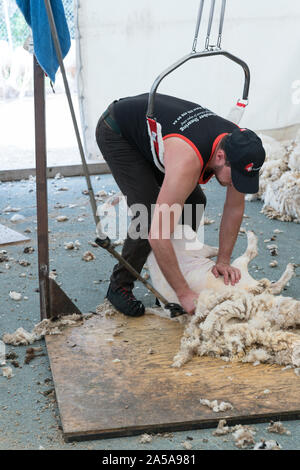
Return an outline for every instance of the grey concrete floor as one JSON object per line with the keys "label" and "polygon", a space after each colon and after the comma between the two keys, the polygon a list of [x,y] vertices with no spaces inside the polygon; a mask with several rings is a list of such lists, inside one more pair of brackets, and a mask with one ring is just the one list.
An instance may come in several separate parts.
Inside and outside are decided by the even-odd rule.
{"label": "grey concrete floor", "polygon": [[[65,443],[62,434],[58,409],[53,392],[53,383],[44,341],[34,345],[41,346],[45,355],[37,358],[28,365],[24,364],[26,347],[7,347],[7,352],[15,351],[20,368],[13,368],[14,376],[9,380],[0,375],[0,449],[89,449],[134,450],[138,449],[153,450],[184,450],[182,443],[188,439],[192,446],[192,450],[236,450],[232,435],[217,437],[212,435],[213,429],[175,432],[169,437],[154,435],[150,443],[141,445],[139,436],[74,443]],[[103,301],[114,260],[105,252],[88,244],[94,239],[95,230],[87,196],[81,194],[86,187],[84,178],[48,180],[49,212],[50,268],[56,270],[58,282],[82,312],[95,311],[96,306]],[[21,326],[30,331],[39,320],[39,304],[37,263],[35,182],[28,181],[0,183],[0,223],[21,232],[30,227],[32,240],[29,245],[36,249],[31,255],[23,253],[24,245],[3,247],[8,251],[10,269],[5,269],[5,263],[0,263],[0,339],[4,332],[12,332]],[[259,257],[253,260],[249,272],[257,279],[267,277],[272,280],[278,279],[289,261],[299,263],[300,253],[300,225],[269,220],[261,212],[262,202],[246,203],[245,213],[250,217],[243,220],[243,228],[254,230],[259,238]],[[215,182],[210,182],[205,189],[208,200],[207,215],[216,222],[205,227],[205,242],[214,245],[218,244],[218,228],[226,191]],[[300,449],[300,420],[283,422],[292,435],[270,434],[267,430],[267,423],[255,424],[255,441],[276,439],[284,449]],[[284,231],[275,238],[279,248],[277,268],[268,267],[272,258],[263,240],[271,237],[276,227]],[[118,191],[111,175],[102,175],[99,179],[93,176],[92,181],[95,190]],[[299,269],[296,277],[292,279],[283,294],[300,299]],[[137,283],[136,294],[147,306],[154,306],[154,297]],[[2,212],[7,206],[18,207],[25,220],[17,224],[10,222],[12,214]],[[246,235],[239,235],[233,256],[241,254],[246,246]],[[65,251],[64,242],[79,240],[81,244],[79,251]],[[85,250],[91,250],[97,258],[87,264],[80,259]],[[10,290],[20,292],[29,299],[16,302],[9,298]],[[56,221],[57,215],[65,215],[70,219],[60,224]],[[19,259],[25,259],[31,263],[27,268],[18,264]],[[53,207],[58,203],[66,207],[58,209]],[[68,187],[67,191],[59,190]]]}

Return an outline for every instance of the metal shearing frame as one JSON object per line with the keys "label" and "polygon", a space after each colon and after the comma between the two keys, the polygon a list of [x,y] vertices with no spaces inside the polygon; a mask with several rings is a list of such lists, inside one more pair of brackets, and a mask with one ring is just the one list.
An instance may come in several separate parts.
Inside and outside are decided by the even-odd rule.
{"label": "metal shearing frame", "polygon": [[44,73],[34,56],[34,99],[35,121],[35,146],[36,168],[36,191],[37,213],[38,264],[40,303],[40,310],[41,320],[48,318],[55,318],[61,315],[76,313],[82,313],[58,285],[53,279],[49,278],[49,250],[48,227],[48,209],[47,186],[47,160],[46,137],[45,102],[45,86]]}
{"label": "metal shearing frame", "polygon": [[159,85],[164,78],[189,60],[198,58],[216,56],[223,56],[240,65],[243,69],[245,77],[242,100],[238,101],[237,105],[244,107],[248,105],[248,97],[250,82],[250,71],[248,66],[244,61],[225,50],[221,49],[221,42],[226,4],[226,0],[222,0],[222,4],[221,8],[218,37],[216,45],[210,44],[211,29],[214,15],[215,5],[215,0],[211,0],[211,3],[204,49],[200,52],[196,52],[197,45],[203,10],[205,0],[200,0],[195,32],[192,48],[191,52],[183,57],[166,69],[157,77],[152,86],[149,95],[147,114],[147,118],[155,119],[154,106],[156,92]]}

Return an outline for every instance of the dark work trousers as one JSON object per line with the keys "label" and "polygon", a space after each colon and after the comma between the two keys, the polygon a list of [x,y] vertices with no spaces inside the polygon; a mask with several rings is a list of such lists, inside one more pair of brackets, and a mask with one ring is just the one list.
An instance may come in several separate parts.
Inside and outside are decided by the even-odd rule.
{"label": "dark work trousers", "polygon": [[[155,165],[150,162],[136,149],[132,146],[119,134],[110,128],[106,121],[101,116],[96,129],[96,139],[101,152],[111,171],[113,176],[121,191],[127,198],[127,203],[128,207],[134,204],[143,204],[147,209],[148,219],[148,226],[140,228],[140,233],[147,236],[149,232],[151,223],[151,205],[155,204],[163,181],[164,175]],[[144,237],[134,239],[130,237],[130,226],[122,251],[122,256],[140,273],[146,261],[151,249],[148,239]],[[198,184],[185,203],[191,205],[192,211],[187,211],[189,216],[185,218],[183,210],[181,222],[188,224],[192,227],[194,231],[197,231],[206,202],[206,198],[200,186]],[[118,263],[114,268],[110,279],[112,288],[116,288],[120,286],[124,287],[128,289],[133,289],[135,278],[122,264]],[[133,214],[131,225],[134,225],[134,218],[141,214]],[[202,206],[202,211],[199,217],[199,210]],[[198,210],[195,209],[198,204]]]}

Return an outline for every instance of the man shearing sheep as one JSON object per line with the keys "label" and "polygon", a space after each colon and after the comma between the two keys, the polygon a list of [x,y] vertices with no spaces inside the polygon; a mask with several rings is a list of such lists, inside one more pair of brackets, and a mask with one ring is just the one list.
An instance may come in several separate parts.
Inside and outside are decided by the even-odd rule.
{"label": "man shearing sheep", "polygon": [[[144,223],[139,224],[139,237],[131,236],[131,227],[137,228],[134,223],[141,211],[133,216],[121,254],[137,271],[141,271],[152,248],[163,275],[176,293],[180,303],[187,313],[194,314],[197,294],[190,289],[181,272],[170,239],[179,217],[171,214],[170,208],[174,205],[180,208],[182,223],[189,224],[196,232],[200,222],[199,207],[206,207],[206,198],[200,186],[215,176],[220,184],[227,187],[226,196],[219,234],[219,254],[212,272],[216,277],[223,276],[225,284],[230,283],[234,285],[239,282],[241,275],[239,270],[230,265],[231,255],[237,238],[244,212],[244,197],[246,193],[257,193],[259,185],[259,170],[265,161],[265,152],[260,138],[251,130],[244,129],[195,103],[158,93],[155,99],[155,112],[157,121],[161,124],[164,150],[163,159],[152,153],[146,122],[148,94],[143,94],[114,101],[102,115],[97,125],[96,134],[97,143],[121,191],[127,198],[128,207],[138,204],[144,208]],[[145,310],[143,303],[135,298],[132,291],[135,279],[120,262],[114,267],[107,294],[108,299],[116,309],[129,316],[142,316]],[[168,235],[164,236],[164,223],[168,225]]]}

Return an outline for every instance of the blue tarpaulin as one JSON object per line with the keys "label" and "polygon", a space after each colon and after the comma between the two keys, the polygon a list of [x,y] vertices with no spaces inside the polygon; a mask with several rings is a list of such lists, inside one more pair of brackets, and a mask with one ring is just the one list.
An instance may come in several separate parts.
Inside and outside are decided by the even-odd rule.
{"label": "blue tarpaulin", "polygon": [[[18,6],[22,12],[26,21],[32,30],[34,46],[34,52],[38,62],[46,74],[48,75],[52,82],[54,82],[56,73],[59,67],[59,65],[52,37],[44,0],[15,0]],[[63,59],[69,51],[71,42],[70,35],[66,19],[62,0],[50,0],[51,5],[62,52]]]}

